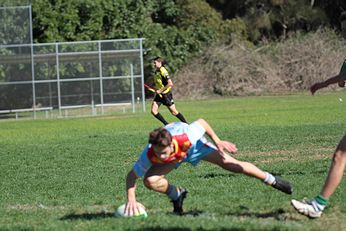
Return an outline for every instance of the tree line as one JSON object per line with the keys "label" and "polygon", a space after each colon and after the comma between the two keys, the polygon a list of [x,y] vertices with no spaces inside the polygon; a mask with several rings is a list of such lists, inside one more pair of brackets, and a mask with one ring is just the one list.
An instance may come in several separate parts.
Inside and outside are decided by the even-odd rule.
{"label": "tree line", "polygon": [[339,30],[338,19],[339,14],[346,9],[346,0],[322,0],[318,1],[310,0],[186,0],[76,0],[72,1],[60,0],[1,0],[0,6],[27,4],[30,1],[32,5],[33,29],[34,42],[39,43],[90,40],[137,38],[141,37],[146,39],[144,46],[150,51],[146,57],[147,61],[154,56],[161,55],[167,59],[173,72],[182,66],[191,58],[199,54],[206,47],[216,43],[229,43],[235,36],[255,44],[264,40],[272,41],[286,38],[291,33],[297,31],[303,31],[307,32],[315,30],[321,27],[329,27]]}
{"label": "tree line", "polygon": [[[170,72],[174,73],[196,57],[202,57],[205,49],[216,45],[227,46],[239,40],[254,46],[265,43],[283,43],[293,34],[311,32],[326,27],[339,33],[340,29],[338,18],[341,12],[346,10],[346,1],[342,0],[329,1],[325,0],[316,1],[312,0],[183,0],[75,0],[71,1],[63,0],[0,0],[0,7],[32,4],[33,36],[33,42],[38,43],[135,38],[144,38],[145,57],[145,78],[150,77],[152,71],[151,58],[161,56],[168,61]],[[27,38],[28,34],[19,27],[14,24],[21,21],[24,16],[12,12],[2,23],[0,27],[0,44],[6,44],[10,41],[19,41]],[[8,75],[13,68],[0,63],[0,81],[7,81],[18,76],[15,71],[12,77]],[[18,67],[30,74],[30,65]],[[6,55],[11,50],[1,50]],[[13,52],[26,52],[21,50]]]}

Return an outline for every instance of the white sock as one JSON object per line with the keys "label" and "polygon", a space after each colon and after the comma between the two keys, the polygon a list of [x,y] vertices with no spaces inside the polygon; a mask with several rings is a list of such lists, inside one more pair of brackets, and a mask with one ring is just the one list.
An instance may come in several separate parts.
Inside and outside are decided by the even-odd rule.
{"label": "white sock", "polygon": [[315,210],[316,211],[321,211],[322,212],[326,206],[324,205],[319,204],[315,199],[311,201],[311,204]]}
{"label": "white sock", "polygon": [[271,184],[275,183],[275,177],[271,174],[267,172],[265,172],[266,176],[264,180],[264,183],[269,185],[273,185]]}

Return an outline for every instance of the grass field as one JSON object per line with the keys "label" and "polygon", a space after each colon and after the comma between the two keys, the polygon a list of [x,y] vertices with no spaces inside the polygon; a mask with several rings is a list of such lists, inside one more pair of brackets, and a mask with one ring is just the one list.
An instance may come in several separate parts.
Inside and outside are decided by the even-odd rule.
{"label": "grass field", "polygon": [[[346,182],[345,178],[331,199],[329,208],[319,220],[311,220],[296,213],[290,205],[290,199],[316,196],[319,192],[327,173],[335,146],[345,132],[346,96],[345,92],[319,93],[313,97],[307,94],[284,96],[249,97],[177,102],[177,107],[190,122],[202,116],[209,122],[222,139],[227,139],[237,144],[239,152],[234,156],[239,159],[252,162],[261,168],[290,180],[294,186],[294,194],[290,196],[273,189],[252,178],[227,172],[203,162],[195,168],[187,164],[167,176],[175,185],[187,187],[189,193],[184,205],[185,215],[181,217],[172,215],[172,206],[166,197],[148,190],[138,180],[137,199],[146,206],[149,217],[145,219],[122,219],[113,217],[115,208],[125,202],[125,177],[147,141],[147,133],[161,124],[149,114],[149,101],[147,113],[143,113],[73,119],[18,121],[0,120],[0,230],[214,230],[346,230]],[[161,108],[162,114],[170,121],[177,120]]]}

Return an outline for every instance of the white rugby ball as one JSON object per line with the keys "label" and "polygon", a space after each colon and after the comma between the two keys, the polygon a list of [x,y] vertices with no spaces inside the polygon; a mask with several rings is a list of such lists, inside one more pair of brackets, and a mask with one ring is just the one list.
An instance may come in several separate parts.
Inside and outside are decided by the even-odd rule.
{"label": "white rugby ball", "polygon": [[125,213],[125,208],[126,204],[122,204],[124,205],[119,206],[116,211],[115,213],[116,217],[132,217],[145,218],[148,216],[146,211],[145,211],[144,207],[139,207],[139,214],[134,215],[130,216],[129,216],[126,214]]}

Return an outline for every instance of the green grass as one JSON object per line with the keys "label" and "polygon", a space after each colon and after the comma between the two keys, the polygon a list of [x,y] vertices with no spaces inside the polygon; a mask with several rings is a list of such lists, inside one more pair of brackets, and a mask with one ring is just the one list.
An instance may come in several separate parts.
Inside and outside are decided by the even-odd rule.
{"label": "green grass", "polygon": [[[73,119],[17,121],[13,120],[0,120],[0,230],[327,230],[346,230],[346,185],[344,180],[330,201],[330,206],[319,220],[310,220],[296,213],[290,205],[290,199],[315,196],[319,192],[327,173],[335,146],[345,131],[346,102],[340,102],[339,98],[346,99],[346,94],[342,92],[318,93],[315,97],[305,94],[282,96],[249,97],[177,102],[177,107],[190,122],[202,116],[209,122],[222,139],[227,139],[237,144],[239,152],[234,156],[241,160],[253,162],[262,169],[278,174],[292,181],[295,190],[292,197],[281,193],[252,178],[228,172],[206,163],[193,167],[187,164],[169,174],[168,178],[172,183],[186,187],[189,191],[184,207],[186,212],[185,216],[179,217],[171,214],[172,206],[165,196],[148,190],[138,180],[137,199],[146,206],[149,217],[145,219],[120,219],[113,216],[114,209],[125,202],[125,177],[147,141],[147,133],[161,124],[150,115],[148,102],[147,112],[143,113]],[[160,112],[170,121],[176,121],[163,107]]]}

